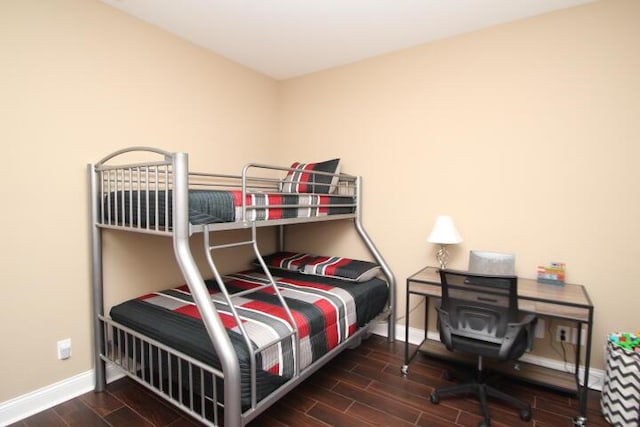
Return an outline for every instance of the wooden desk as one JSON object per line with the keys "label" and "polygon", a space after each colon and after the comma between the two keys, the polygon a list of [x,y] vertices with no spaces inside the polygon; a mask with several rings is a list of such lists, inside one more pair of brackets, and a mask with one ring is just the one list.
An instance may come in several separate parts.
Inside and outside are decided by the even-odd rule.
{"label": "wooden desk", "polygon": [[[583,285],[567,284],[562,286],[538,283],[537,280],[518,278],[519,310],[540,316],[575,322],[578,331],[586,330],[586,340],[584,354],[582,386],[580,386],[579,370],[582,359],[582,333],[577,334],[575,371],[570,374],[518,361],[517,369],[503,364],[493,366],[498,370],[534,383],[548,386],[577,395],[579,402],[579,414],[574,420],[574,426],[582,426],[586,424],[589,370],[591,351],[593,319],[593,306],[586,290]],[[438,300],[441,296],[441,285],[438,267],[426,267],[406,279],[405,346],[405,363],[402,368],[402,373],[406,374],[411,361],[419,351],[434,357],[452,360],[464,361],[465,357],[449,351],[438,341],[428,339],[430,299]],[[409,305],[411,295],[417,295],[425,298],[425,313],[424,340],[411,355],[409,351]]]}

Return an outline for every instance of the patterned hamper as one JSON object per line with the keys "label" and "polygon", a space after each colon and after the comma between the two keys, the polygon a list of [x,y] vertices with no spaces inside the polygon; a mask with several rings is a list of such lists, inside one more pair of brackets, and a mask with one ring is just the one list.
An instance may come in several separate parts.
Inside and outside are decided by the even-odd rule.
{"label": "patterned hamper", "polygon": [[601,408],[605,419],[615,427],[640,427],[640,353],[628,350],[608,341],[606,356],[606,369],[603,388],[601,396]]}

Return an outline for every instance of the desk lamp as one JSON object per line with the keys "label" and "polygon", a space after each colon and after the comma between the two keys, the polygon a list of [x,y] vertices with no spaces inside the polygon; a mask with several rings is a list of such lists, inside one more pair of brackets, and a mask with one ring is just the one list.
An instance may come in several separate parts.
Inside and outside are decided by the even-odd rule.
{"label": "desk lamp", "polygon": [[440,248],[437,253],[436,257],[440,265],[440,269],[445,269],[449,256],[446,245],[453,244],[457,244],[462,242],[462,239],[454,224],[453,219],[449,216],[438,216],[431,232],[428,237],[427,241],[431,243],[440,244]]}

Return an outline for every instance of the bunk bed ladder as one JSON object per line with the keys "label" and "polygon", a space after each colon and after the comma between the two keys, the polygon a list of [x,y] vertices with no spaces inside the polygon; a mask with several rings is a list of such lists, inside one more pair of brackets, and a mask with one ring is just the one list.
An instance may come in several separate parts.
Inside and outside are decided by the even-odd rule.
{"label": "bunk bed ladder", "polygon": [[[253,409],[257,406],[256,384],[256,355],[265,349],[287,339],[294,338],[294,375],[299,376],[299,364],[300,346],[299,331],[293,315],[260,253],[257,243],[257,234],[255,222],[251,222],[251,240],[215,245],[210,244],[210,230],[206,224],[204,228],[204,243],[207,260],[219,287],[239,329],[251,356],[250,364],[251,368],[251,405]],[[254,348],[233,301],[242,296],[260,291],[271,287],[285,311],[292,329],[290,333],[258,347]],[[251,246],[267,278],[265,284],[243,291],[230,294],[213,258],[213,251],[234,248],[242,246]]]}

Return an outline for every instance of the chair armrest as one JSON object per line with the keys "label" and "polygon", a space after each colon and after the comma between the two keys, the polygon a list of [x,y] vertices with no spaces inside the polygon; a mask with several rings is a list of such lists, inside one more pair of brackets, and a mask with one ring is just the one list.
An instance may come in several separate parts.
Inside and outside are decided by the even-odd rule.
{"label": "chair armrest", "polygon": [[451,328],[449,314],[448,312],[441,309],[440,307],[436,306],[436,309],[438,313],[438,329],[440,334],[440,338],[441,342],[445,345],[448,350],[453,350],[452,345]]}
{"label": "chair armrest", "polygon": [[525,326],[528,332],[528,343],[526,351],[530,351],[532,350],[535,337],[535,330],[537,323],[538,318],[532,314],[527,314],[521,323],[525,324]]}
{"label": "chair armrest", "polygon": [[534,329],[537,322],[537,316],[528,313],[521,322],[515,323],[509,323],[507,326],[507,330],[500,348],[498,357],[502,360],[507,359],[513,345],[515,341],[525,328],[527,332],[527,345],[526,350],[528,351],[532,349],[534,337],[533,329]]}

